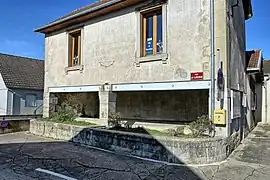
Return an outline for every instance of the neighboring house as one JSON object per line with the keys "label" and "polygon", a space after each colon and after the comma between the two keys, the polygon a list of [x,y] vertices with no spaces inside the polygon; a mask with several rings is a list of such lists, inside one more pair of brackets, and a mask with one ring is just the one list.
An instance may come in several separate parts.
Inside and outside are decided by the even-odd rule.
{"label": "neighboring house", "polygon": [[43,97],[44,79],[44,61],[23,57],[5,54],[0,53],[0,115],[28,115],[36,113],[38,114],[42,114]]}
{"label": "neighboring house", "polygon": [[[44,117],[48,116],[55,105],[70,101],[79,106],[83,117],[99,118],[102,123],[106,124],[111,112],[120,112],[123,119],[156,123],[175,123],[192,122],[199,116],[209,113],[210,66],[210,0],[103,0],[79,9],[48,24],[35,31],[45,34],[45,64]],[[229,136],[234,132],[239,131],[239,125],[243,124],[245,117],[242,111],[246,105],[241,102],[246,95],[246,64],[245,50],[246,52],[245,20],[252,17],[251,0],[229,1],[215,0],[215,33],[216,75],[219,69],[219,85],[216,89],[216,108],[225,109],[225,125],[216,126],[217,135]]]}
{"label": "neighboring house", "polygon": [[246,108],[247,112],[246,111],[247,118],[246,116],[247,122],[246,120],[248,130],[252,130],[257,124],[257,123],[262,121],[262,117],[263,89],[264,78],[263,67],[263,57],[262,50],[251,50],[246,52],[247,63],[246,61],[248,78],[247,85],[247,104]]}
{"label": "neighboring house", "polygon": [[263,95],[262,100],[262,122],[270,124],[270,108],[269,110],[270,104],[270,71],[270,60],[264,60],[263,63],[264,79],[264,83],[262,95]]}

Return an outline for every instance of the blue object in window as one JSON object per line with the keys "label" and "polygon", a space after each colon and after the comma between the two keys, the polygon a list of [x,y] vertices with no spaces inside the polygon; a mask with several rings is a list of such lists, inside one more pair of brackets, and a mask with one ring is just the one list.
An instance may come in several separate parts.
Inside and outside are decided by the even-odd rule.
{"label": "blue object in window", "polygon": [[152,55],[153,53],[153,39],[151,38],[147,38],[146,47],[146,55]]}
{"label": "blue object in window", "polygon": [[152,55],[153,53],[153,17],[151,16],[152,17],[147,17],[146,20],[146,55]]}

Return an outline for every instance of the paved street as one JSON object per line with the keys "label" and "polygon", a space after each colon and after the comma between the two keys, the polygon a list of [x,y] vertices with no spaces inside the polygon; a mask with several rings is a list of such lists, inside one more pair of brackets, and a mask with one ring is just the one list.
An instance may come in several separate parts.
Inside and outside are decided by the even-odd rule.
{"label": "paved street", "polygon": [[228,179],[235,180],[235,179],[242,180],[240,179],[247,180],[265,180],[270,179],[270,125],[258,125],[255,129],[244,141],[230,157],[228,162],[218,166],[219,170],[214,175],[213,179],[218,180],[230,180]]}
{"label": "paved street", "polygon": [[14,180],[18,179],[22,180],[41,179],[61,180],[65,179],[70,180],[88,179],[99,180],[152,180],[173,180],[180,179],[184,180],[209,179],[214,179],[218,180],[227,179],[250,179],[262,180],[269,179],[270,175],[270,126],[261,126],[256,129],[232,155],[228,161],[219,164],[202,166],[198,167],[194,166],[190,167],[184,166],[172,166],[114,154],[84,147],[76,146],[70,143],[42,138],[26,133],[19,133],[0,135],[0,180]]}

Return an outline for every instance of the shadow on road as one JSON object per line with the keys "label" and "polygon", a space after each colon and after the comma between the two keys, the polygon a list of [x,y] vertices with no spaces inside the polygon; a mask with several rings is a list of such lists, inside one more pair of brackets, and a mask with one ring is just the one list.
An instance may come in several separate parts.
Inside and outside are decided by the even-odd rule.
{"label": "shadow on road", "polygon": [[[79,146],[69,142],[57,141],[53,141],[24,133],[17,133],[13,134],[0,135],[0,169],[1,167],[0,179],[56,179],[58,178],[43,172],[35,171],[39,168],[64,175],[71,178],[77,179],[104,180],[102,179],[119,180],[143,180],[141,179],[148,180],[175,180],[179,179],[191,180],[202,179],[197,173],[195,169],[187,166],[171,166],[160,163],[147,161],[118,154],[110,153],[86,147]],[[174,156],[167,151],[168,156]]]}

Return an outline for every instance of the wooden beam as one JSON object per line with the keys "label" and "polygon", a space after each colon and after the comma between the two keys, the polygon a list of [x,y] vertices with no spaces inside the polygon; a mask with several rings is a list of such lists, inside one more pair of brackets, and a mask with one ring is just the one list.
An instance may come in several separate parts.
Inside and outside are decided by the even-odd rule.
{"label": "wooden beam", "polygon": [[142,45],[142,56],[146,56],[146,19],[144,16],[143,21],[143,31],[142,34],[143,32]]}
{"label": "wooden beam", "polygon": [[71,39],[72,37],[71,53],[71,66],[74,66],[74,55],[75,51],[74,53],[75,47],[75,39],[72,35]]}

